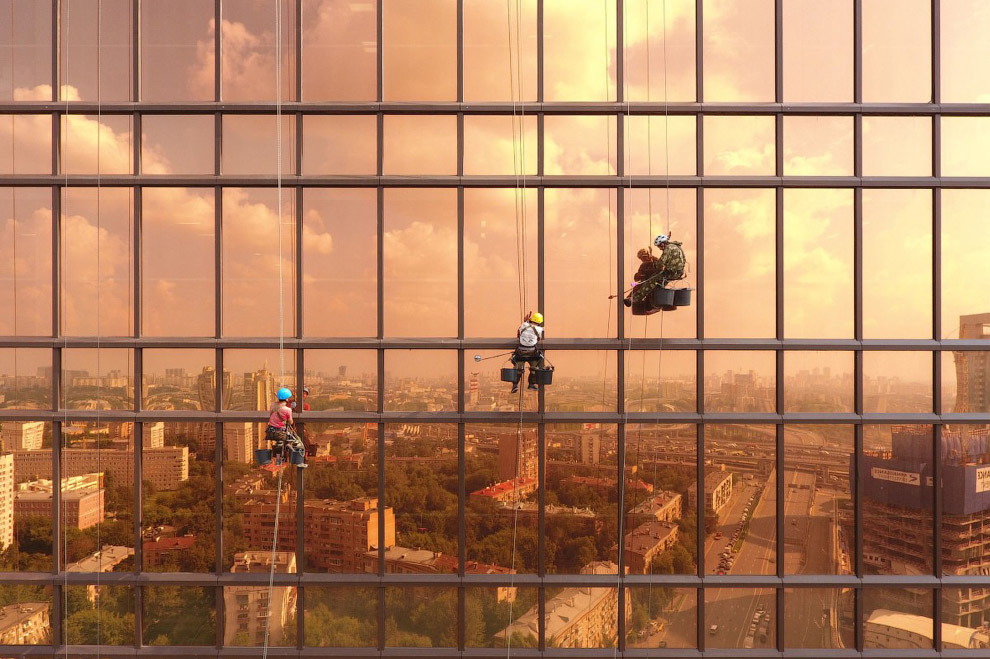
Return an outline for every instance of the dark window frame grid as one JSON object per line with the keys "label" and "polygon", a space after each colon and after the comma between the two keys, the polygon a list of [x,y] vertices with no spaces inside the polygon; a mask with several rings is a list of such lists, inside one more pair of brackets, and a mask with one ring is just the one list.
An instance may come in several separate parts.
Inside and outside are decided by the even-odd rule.
{"label": "dark window frame grid", "polygon": [[[607,188],[621,192],[626,186],[695,188],[697,197],[697,338],[663,340],[663,349],[697,351],[697,412],[661,415],[625,412],[622,392],[625,351],[658,348],[657,340],[624,337],[624,308],[616,308],[617,338],[549,340],[549,349],[615,350],[618,388],[615,413],[546,413],[541,394],[539,412],[523,413],[523,421],[537,423],[542,441],[547,422],[598,421],[617,424],[621,447],[628,423],[683,422],[697,424],[698,478],[702,477],[706,423],[770,423],[776,425],[778,474],[783,468],[783,432],[788,424],[852,424],[855,461],[863,454],[863,425],[879,423],[931,423],[936,441],[945,423],[987,423],[987,415],[942,413],[940,355],[948,351],[984,349],[984,342],[960,340],[863,340],[862,190],[880,188],[908,188],[932,190],[932,337],[941,336],[941,189],[990,189],[990,177],[940,177],[941,116],[988,116],[985,105],[940,103],[940,0],[931,0],[932,103],[862,103],[862,0],[851,0],[854,8],[854,101],[850,103],[782,103],[782,0],[775,0],[775,101],[771,103],[710,103],[703,99],[703,0],[695,0],[696,102],[624,102],[622,57],[617,58],[615,102],[545,103],[543,97],[543,0],[537,0],[537,101],[514,106],[537,118],[538,173],[521,179],[538,193],[538,300],[544,304],[544,193],[546,188]],[[134,421],[138,447],[141,423],[159,421],[213,421],[219,434],[224,421],[259,420],[259,413],[224,411],[168,414],[141,410],[141,396],[135,396],[134,410],[96,413],[60,410],[62,350],[77,347],[134,347],[135,382],[141,382],[143,348],[213,348],[220,369],[226,348],[278,348],[275,338],[226,338],[221,335],[222,188],[275,186],[275,176],[225,176],[219,171],[223,115],[276,113],[275,103],[230,103],[221,100],[220,38],[215,39],[215,86],[213,103],[68,103],[60,102],[0,103],[1,114],[46,114],[52,116],[52,175],[7,175],[0,180],[5,187],[50,187],[53,213],[52,337],[0,337],[0,347],[48,347],[53,351],[53,411],[0,411],[1,419],[50,421],[56,446],[61,446],[62,421]],[[296,98],[281,103],[281,114],[296,118],[296,172],[301,171],[304,115],[368,114],[377,116],[377,175],[345,177],[284,176],[285,193],[296,195],[296,223],[303,226],[301,197],[305,188],[364,187],[378,191],[378,333],[366,339],[310,339],[302,336],[302,231],[296,231],[296,336],[285,338],[284,347],[295,350],[296,386],[301,386],[307,348],[370,348],[378,352],[378,412],[343,414],[309,413],[308,421],[374,421],[378,423],[379,499],[385,501],[384,424],[427,420],[457,425],[459,442],[459,573],[448,575],[385,575],[383,548],[379,552],[379,575],[276,574],[275,584],[300,586],[298,610],[302,612],[306,585],[376,586],[379,594],[379,647],[366,650],[302,647],[304,617],[298,616],[300,648],[271,648],[271,656],[350,656],[383,652],[397,656],[410,653],[384,646],[385,587],[407,585],[432,585],[458,588],[461,648],[413,651],[416,656],[501,656],[501,650],[462,648],[465,587],[509,584],[505,577],[464,576],[464,423],[507,420],[507,415],[464,412],[464,354],[475,349],[512,347],[509,340],[468,340],[464,339],[463,198],[465,188],[516,186],[516,176],[463,176],[465,115],[511,115],[515,109],[508,103],[464,103],[463,98],[463,0],[457,0],[457,101],[448,103],[395,103],[383,101],[383,3],[377,0],[378,102],[325,104],[302,102],[301,0],[296,2]],[[703,174],[703,121],[696,122],[697,176],[628,176],[624,174],[624,125],[617,121],[617,174],[613,176],[544,176],[542,155],[545,115],[664,115],[679,116],[756,115],[775,117],[776,172],[774,176],[730,177]],[[458,337],[410,341],[383,335],[383,194],[395,187],[438,187],[458,190]],[[213,188],[215,192],[215,334],[214,338],[165,339],[141,337],[140,234],[142,188],[156,186]],[[63,188],[90,187],[133,187],[134,191],[134,335],[130,337],[64,337],[60,335],[60,221]],[[776,337],[772,339],[705,339],[703,268],[704,190],[708,188],[770,188],[776,193]],[[782,197],[787,188],[838,188],[854,190],[854,338],[839,340],[786,339],[783,334]],[[697,574],[673,576],[594,576],[545,574],[543,492],[540,488],[540,571],[513,577],[514,585],[539,587],[541,613],[549,586],[617,584],[624,599],[624,587],[654,583],[698,589],[698,649],[663,651],[625,648],[624,620],[620,617],[619,650],[626,656],[727,656],[735,651],[705,649],[704,591],[712,587],[774,588],[777,595],[777,648],[783,648],[783,588],[843,587],[856,589],[856,647],[842,650],[783,650],[784,656],[863,656],[862,589],[881,586],[933,588],[935,620],[939,620],[942,587],[990,586],[990,577],[941,576],[941,491],[936,487],[934,508],[935,570],[923,576],[864,575],[862,559],[862,501],[855,498],[856,562],[854,575],[784,575],[781,561],[774,576],[708,576],[700,555]],[[215,116],[214,172],[213,176],[61,175],[61,119],[64,114],[130,115],[134,122],[134,172],[140,172],[142,115],[198,114]],[[458,413],[384,413],[384,350],[406,348],[458,350]],[[707,413],[704,409],[704,364],[705,350],[773,350],[776,356],[777,414]],[[383,176],[383,120],[392,114],[432,114],[457,116],[457,174],[452,176]],[[854,412],[850,414],[782,414],[784,350],[841,350],[854,352]],[[872,414],[863,412],[863,353],[875,350],[931,351],[933,410],[925,414]],[[782,120],[797,115],[854,117],[854,175],[846,177],[783,177]],[[932,176],[862,177],[862,118],[876,115],[932,117]],[[223,586],[268,580],[222,571],[222,515],[217,515],[217,573],[109,573],[100,576],[100,584],[135,587],[135,646],[99,647],[99,655],[203,655],[204,647],[142,647],[142,594],[144,585],[197,585],[217,588],[217,649],[222,648]],[[53,543],[53,573],[2,573],[0,582],[53,586],[53,618],[61,620],[61,586],[96,583],[95,575],[60,572],[61,524]],[[62,654],[61,624],[53,624],[54,646],[2,646],[0,650],[27,655]],[[140,99],[139,0],[133,0],[133,98]],[[59,4],[52,2],[52,79],[60,78]],[[624,200],[616,196],[618,282],[622,282]],[[778,479],[777,552],[783,556],[782,479]],[[217,506],[222,499],[222,447],[218,441],[215,458]],[[622,51],[622,2],[616,12],[618,53]],[[780,657],[779,649],[747,650],[751,657]],[[540,441],[539,483],[545,483],[544,442]],[[255,657],[261,648],[238,648],[224,652]],[[580,651],[580,656],[613,656],[614,649]],[[870,650],[869,656],[905,656],[905,651]],[[141,511],[140,478],[135,478],[135,511]],[[60,519],[61,491],[55,488],[54,518]],[[53,454],[53,480],[60,483],[60,460]],[[933,454],[936,475],[941,478],[940,451]],[[909,653],[913,656],[936,656],[936,649]],[[935,625],[935,649],[940,647],[941,625]],[[96,652],[93,646],[72,649],[73,654]],[[142,521],[135,515],[135,538],[139,537]],[[221,12],[223,0],[214,0],[215,16]],[[135,452],[135,470],[140,473],[140,451]],[[303,524],[300,504],[295,523]],[[300,539],[296,557],[304,558]],[[140,542],[134,545],[140,563]]]}

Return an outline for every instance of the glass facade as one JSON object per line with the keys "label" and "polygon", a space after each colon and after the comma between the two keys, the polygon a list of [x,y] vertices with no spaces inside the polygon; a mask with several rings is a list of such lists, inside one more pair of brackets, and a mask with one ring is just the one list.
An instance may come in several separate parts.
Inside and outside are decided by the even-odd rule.
{"label": "glass facade", "polygon": [[[989,271],[990,143],[990,14],[980,0],[52,0],[0,0],[0,655],[140,654],[291,653],[340,656],[550,656],[745,655],[932,656],[946,650],[990,648],[990,278]],[[643,249],[661,232],[684,245],[693,304],[654,316],[631,316],[620,302]],[[311,455],[308,468],[273,476],[253,462],[278,387],[310,392],[296,407]],[[553,384],[514,395],[499,374],[521,318],[536,308],[544,313]]]}

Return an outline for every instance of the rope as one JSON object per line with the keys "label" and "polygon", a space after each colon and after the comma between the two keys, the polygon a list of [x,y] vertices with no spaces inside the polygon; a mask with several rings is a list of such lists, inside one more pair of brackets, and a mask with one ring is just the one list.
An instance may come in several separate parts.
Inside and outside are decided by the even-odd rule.
{"label": "rope", "polygon": [[[97,225],[96,257],[97,321],[96,356],[98,378],[102,378],[101,350],[100,341],[102,330],[102,288],[100,284],[102,263],[101,256],[101,236],[102,222],[101,191],[102,114],[101,40],[102,0],[97,1],[97,43],[96,54],[97,72],[96,81],[97,103],[97,151],[96,156],[97,182],[96,203]],[[101,524],[97,524],[97,550],[101,554],[96,578],[97,606],[97,647],[100,647],[102,640],[101,628],[102,616],[102,595],[100,585],[103,557],[102,553]],[[98,473],[102,473],[102,456],[99,435],[96,436]],[[96,428],[99,433],[101,404],[97,403]],[[135,430],[132,425],[132,442]]]}
{"label": "rope", "polygon": [[[71,2],[65,2],[65,19],[62,31],[64,35],[64,73],[61,81],[55,80],[57,88],[54,92],[54,98],[58,99],[58,94],[63,94],[64,106],[60,134],[61,164],[63,171],[63,185],[61,193],[61,201],[67,202],[68,170],[66,154],[69,129],[69,96],[68,91],[70,75],[69,36]],[[68,540],[65,531],[66,514],[64,504],[60,507],[62,535],[62,549],[61,558],[62,566],[55,566],[63,571],[62,597],[63,627],[65,637],[69,636],[68,583]],[[61,385],[60,390],[62,399],[61,404],[63,413],[62,432],[68,422],[67,396],[64,369],[56,376],[53,371],[53,377],[58,377]],[[63,238],[60,242],[60,262],[57,266],[62,270],[63,280],[66,252],[66,242]],[[65,438],[59,433],[57,446],[53,443],[53,459],[60,459],[61,449]],[[63,336],[63,357],[68,345],[64,330],[65,319],[60,317],[58,330]],[[69,638],[62,638],[65,659],[69,659]],[[67,203],[62,203],[62,218],[68,218]],[[64,223],[59,221],[60,231],[64,234],[65,230]],[[53,477],[53,488],[57,486],[61,492],[61,482],[56,484]]]}
{"label": "rope", "polygon": [[[275,0],[275,73],[276,95],[276,158],[278,237],[278,286],[279,308],[279,344],[280,382],[285,382],[284,335],[284,304],[282,220],[282,128],[281,95],[282,88],[281,73],[282,60],[281,49],[281,0]],[[282,486],[285,467],[279,470],[275,506],[275,514],[268,588],[268,601],[262,658],[267,659],[269,649],[272,600],[276,562]],[[287,452],[287,446],[283,446],[283,453]],[[299,503],[297,494],[297,506]]]}

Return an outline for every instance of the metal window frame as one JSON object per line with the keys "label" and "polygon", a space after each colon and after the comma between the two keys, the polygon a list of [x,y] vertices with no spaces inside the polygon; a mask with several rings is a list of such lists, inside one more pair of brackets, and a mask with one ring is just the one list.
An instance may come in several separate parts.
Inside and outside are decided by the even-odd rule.
{"label": "metal window frame", "polygon": [[[787,575],[780,560],[773,575],[708,576],[700,555],[697,574],[657,577],[547,574],[545,562],[546,423],[592,421],[616,425],[621,471],[628,424],[691,423],[697,428],[697,480],[704,481],[705,428],[712,423],[759,423],[776,425],[776,471],[784,473],[784,429],[795,424],[848,424],[854,427],[854,462],[860,484],[864,424],[907,423],[933,425],[933,465],[939,483],[943,474],[938,441],[945,423],[990,424],[990,415],[945,413],[942,407],[941,363],[944,352],[987,350],[985,341],[941,339],[941,190],[946,189],[990,189],[990,177],[945,177],[941,176],[941,118],[990,116],[990,104],[941,103],[940,0],[931,0],[931,103],[863,103],[863,0],[848,0],[853,5],[854,95],[850,103],[785,103],[783,84],[783,0],[774,0],[774,101],[765,103],[710,102],[704,99],[704,0],[695,0],[695,100],[664,103],[624,99],[624,58],[617,55],[615,101],[565,103],[544,101],[544,0],[536,0],[536,101],[473,103],[464,101],[464,0],[457,0],[457,99],[448,103],[405,103],[384,101],[384,0],[376,0],[377,98],[352,104],[303,101],[302,0],[280,0],[295,7],[294,98],[279,105],[283,114],[295,116],[295,175],[284,177],[283,186],[295,198],[295,336],[285,338],[285,348],[295,350],[296,387],[303,386],[307,349],[376,350],[378,378],[377,410],[364,413],[307,413],[312,422],[376,422],[378,426],[378,496],[386,502],[384,424],[426,421],[456,425],[459,451],[459,570],[449,575],[402,575],[385,573],[384,547],[379,547],[378,574],[276,574],[275,584],[298,586],[298,647],[269,649],[272,656],[503,656],[502,650],[463,647],[466,588],[510,584],[509,578],[465,574],[465,423],[522,421],[537,424],[539,464],[539,572],[513,576],[511,584],[538,588],[541,632],[537,651],[516,650],[518,656],[633,656],[724,657],[739,652],[706,648],[704,594],[709,587],[774,588],[777,606],[776,648],[747,651],[746,656],[935,657],[942,648],[940,625],[935,625],[933,650],[911,652],[864,649],[863,591],[872,587],[932,588],[934,619],[940,619],[942,588],[990,585],[990,577],[941,574],[941,490],[934,488],[932,575],[866,575],[862,559],[862,499],[854,499],[856,563],[853,575]],[[97,654],[104,656],[260,656],[261,649],[223,647],[223,587],[264,581],[258,576],[222,572],[223,422],[262,420],[262,413],[223,410],[218,386],[214,410],[172,414],[142,410],[142,396],[136,391],[134,409],[95,413],[63,409],[63,350],[90,347],[133,349],[136,389],[142,380],[144,348],[207,348],[215,351],[215,366],[221,374],[225,349],[278,348],[275,337],[223,337],[222,224],[224,187],[272,188],[275,176],[225,176],[220,169],[224,115],[276,114],[276,103],[231,103],[222,98],[221,35],[214,39],[214,99],[203,103],[141,103],[141,0],[132,0],[132,101],[98,105],[90,102],[0,102],[0,115],[41,114],[52,116],[52,174],[0,176],[4,187],[44,187],[52,190],[52,334],[48,337],[0,337],[0,348],[39,348],[52,350],[52,410],[0,410],[0,419],[48,421],[53,427],[53,445],[61,447],[63,421],[135,421],[135,557],[141,565],[141,423],[198,421],[215,424],[216,565],[214,573],[111,573],[100,576],[100,583],[135,588],[135,640],[133,646],[71,647],[63,645],[61,624],[53,624],[53,646],[0,646],[0,651],[18,655]],[[625,186],[687,188],[696,190],[697,277],[695,338],[663,339],[663,349],[696,351],[696,412],[672,414],[630,413],[625,408],[624,379],[625,352],[659,348],[657,340],[626,337],[623,308],[617,308],[615,337],[548,340],[550,349],[614,351],[618,387],[615,413],[548,413],[542,392],[537,411],[517,415],[465,411],[464,355],[470,350],[512,347],[512,341],[464,336],[464,195],[466,189],[516,187],[516,176],[464,176],[464,117],[482,115],[510,115],[520,110],[537,118],[538,172],[520,179],[537,192],[538,303],[545,303],[545,192],[547,188],[605,188],[616,191],[617,291],[623,287]],[[365,188],[377,190],[377,332],[374,338],[305,337],[302,274],[303,195],[306,188]],[[215,329],[212,337],[147,338],[142,335],[141,234],[143,188],[169,186],[215,190]],[[388,188],[433,187],[457,190],[457,336],[407,338],[384,335],[384,194]],[[133,188],[134,333],[125,337],[67,337],[61,333],[62,195],[65,188],[97,186]],[[837,340],[788,339],[783,327],[783,193],[790,188],[851,189],[854,194],[854,337]],[[705,190],[762,188],[775,190],[775,336],[762,339],[713,339],[705,337]],[[932,190],[932,337],[905,341],[864,339],[862,190],[894,188]],[[576,585],[616,586],[621,611],[626,587],[653,583],[697,589],[697,645],[693,650],[647,650],[626,648],[621,615],[617,650],[547,650],[543,631],[547,588]],[[458,405],[454,413],[390,412],[384,408],[384,370],[386,350],[441,349],[456,351]],[[378,595],[378,645],[372,649],[303,647],[305,588],[309,586],[375,587]],[[182,646],[163,649],[142,645],[143,587],[158,585],[188,585],[216,589],[216,648]],[[445,586],[458,590],[458,649],[408,650],[386,647],[386,587]],[[301,175],[305,116],[361,114],[377,117],[376,173],[354,177]],[[383,122],[387,115],[455,115],[457,122],[457,168],[453,176],[384,176]],[[604,115],[617,118],[617,170],[615,176],[546,176],[543,161],[544,118],[548,115]],[[214,117],[214,168],[213,175],[164,177],[141,173],[141,120],[144,115],[209,115]],[[720,413],[705,411],[705,352],[709,350],[774,351],[777,387],[775,413]],[[855,649],[803,650],[784,648],[784,588],[830,587],[855,589]],[[798,414],[783,411],[783,380],[786,351],[850,351],[854,358],[854,410],[847,414]],[[788,116],[851,116],[854,121],[854,175],[832,178],[783,176],[783,119]],[[704,116],[774,116],[776,156],[774,176],[715,177],[704,174]],[[626,174],[624,166],[626,139],[623,116],[696,116],[696,176],[664,177]],[[133,117],[133,175],[61,175],[64,115],[97,113]],[[931,353],[933,408],[924,414],[864,413],[863,354],[878,350],[923,351]],[[862,176],[863,118],[871,116],[928,116],[932,118],[932,176]],[[62,571],[61,523],[55,523],[52,572],[0,574],[0,583],[51,586],[54,620],[62,620],[62,586],[96,583],[96,576]],[[52,86],[57,90],[61,75],[61,0],[52,0]],[[784,548],[783,480],[777,478],[777,554]],[[616,53],[624,50],[624,0],[606,0],[616,8]],[[60,483],[60,451],[53,451],[53,481]],[[53,518],[60,521],[61,487],[53,495]],[[302,497],[297,497],[296,530],[304,524]],[[304,567],[302,533],[298,533],[297,560]],[[214,18],[222,16],[223,0],[214,0]],[[620,487],[619,521],[621,530],[624,487]],[[703,529],[704,513],[699,505],[698,528]],[[384,516],[379,516],[379,536],[384,536]]]}

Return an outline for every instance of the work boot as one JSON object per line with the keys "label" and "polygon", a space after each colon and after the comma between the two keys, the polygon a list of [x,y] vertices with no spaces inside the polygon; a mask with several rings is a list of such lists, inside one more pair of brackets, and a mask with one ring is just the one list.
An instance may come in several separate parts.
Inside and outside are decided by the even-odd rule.
{"label": "work boot", "polygon": [[514,383],[510,391],[510,393],[517,393],[518,391],[519,386],[518,383]]}
{"label": "work boot", "polygon": [[626,307],[630,307],[632,306],[632,302],[631,298],[625,298],[623,301],[623,302]]}
{"label": "work boot", "polygon": [[539,389],[538,385],[534,383],[530,383],[527,388],[529,390],[537,390]]}

